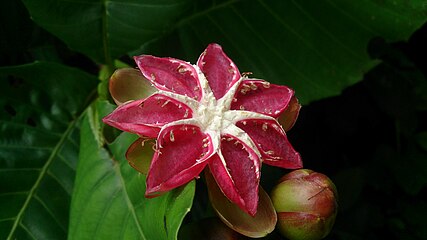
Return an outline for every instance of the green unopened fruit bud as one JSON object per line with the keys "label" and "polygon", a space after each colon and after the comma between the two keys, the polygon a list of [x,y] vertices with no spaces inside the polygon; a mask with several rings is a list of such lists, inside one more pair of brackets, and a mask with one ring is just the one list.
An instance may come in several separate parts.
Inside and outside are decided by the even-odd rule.
{"label": "green unopened fruit bud", "polygon": [[337,191],[335,185],[326,175],[306,169],[302,169],[291,172],[280,179],[280,183],[274,188],[271,194],[271,198],[274,206],[278,214],[278,221],[277,226],[282,235],[291,240],[317,240],[326,237],[332,229],[337,213]]}

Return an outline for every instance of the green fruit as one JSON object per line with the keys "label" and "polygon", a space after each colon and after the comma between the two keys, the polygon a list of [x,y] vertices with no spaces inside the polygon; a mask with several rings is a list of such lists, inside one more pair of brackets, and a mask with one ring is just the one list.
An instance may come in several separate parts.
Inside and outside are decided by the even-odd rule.
{"label": "green fruit", "polygon": [[335,185],[326,175],[306,169],[300,169],[292,172],[281,178],[279,184],[272,190],[271,197],[274,206],[278,214],[278,221],[277,226],[282,235],[291,240],[314,240],[321,239],[327,236],[332,228],[336,217],[338,204],[337,203],[337,191]]}

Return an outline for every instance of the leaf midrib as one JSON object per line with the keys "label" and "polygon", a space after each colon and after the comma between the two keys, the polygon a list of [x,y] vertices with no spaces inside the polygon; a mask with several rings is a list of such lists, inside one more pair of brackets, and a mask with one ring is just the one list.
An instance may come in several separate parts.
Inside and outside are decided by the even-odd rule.
{"label": "leaf midrib", "polygon": [[140,221],[138,221],[138,217],[136,213],[135,207],[130,199],[126,188],[126,184],[121,172],[120,167],[121,167],[119,163],[114,166],[114,170],[119,178],[122,186],[123,186],[123,192],[125,197],[126,203],[131,213],[132,217],[134,220],[137,228],[140,235],[141,239],[147,239],[143,232],[142,227],[140,223]]}
{"label": "leaf midrib", "polygon": [[13,225],[7,238],[8,240],[12,240],[16,230],[24,215],[28,207],[30,202],[34,197],[39,187],[42,180],[46,175],[51,164],[59,152],[59,151],[76,125],[80,118],[80,117],[70,122],[69,126],[66,130],[62,135],[59,141],[54,148],[48,159],[41,170],[39,175],[33,186],[29,192],[27,197],[23,205],[15,219]]}
{"label": "leaf midrib", "polygon": [[102,40],[103,46],[104,60],[106,64],[109,77],[112,74],[114,70],[114,66],[113,61],[111,56],[109,39],[108,36],[108,23],[107,18],[108,20],[107,7],[108,1],[106,0],[101,0],[102,6],[102,20],[101,18],[102,24]]}

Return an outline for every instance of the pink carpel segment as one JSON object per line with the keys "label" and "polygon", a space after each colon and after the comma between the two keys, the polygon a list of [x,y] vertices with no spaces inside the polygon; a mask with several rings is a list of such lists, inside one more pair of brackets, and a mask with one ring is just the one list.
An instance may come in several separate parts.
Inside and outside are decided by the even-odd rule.
{"label": "pink carpel segment", "polygon": [[279,124],[275,120],[255,119],[248,119],[237,122],[236,126],[240,128],[246,132],[256,144],[263,158],[263,163],[284,168],[293,169],[302,168],[302,160],[300,154],[294,150],[293,146],[290,144],[284,131]]}
{"label": "pink carpel segment", "polygon": [[246,80],[242,81],[236,93],[235,98],[231,105],[231,109],[236,110],[243,110],[256,112],[268,115],[277,118],[288,106],[291,99],[294,94],[293,90],[287,87],[273,84],[260,80],[252,79],[254,80]]}
{"label": "pink carpel segment", "polygon": [[175,121],[192,117],[192,110],[185,104],[161,94],[155,94],[147,98],[134,101],[121,105],[110,114],[103,119],[104,123],[108,124],[122,130],[138,134],[142,136],[151,137],[156,137],[159,132],[161,127],[166,124]]}
{"label": "pink carpel segment", "polygon": [[221,148],[220,154],[222,155],[226,165],[225,166],[218,155],[211,160],[209,166],[212,173],[215,179],[223,192],[229,200],[235,203],[243,210],[252,216],[254,216],[257,210],[258,202],[258,190],[260,175],[260,161],[256,153],[237,138],[230,135],[224,135],[221,139]]}
{"label": "pink carpel segment", "polygon": [[197,64],[206,77],[216,99],[222,98],[225,94],[231,87],[235,83],[239,80],[241,76],[239,71],[237,67],[233,62],[223,51],[220,45],[216,44],[210,44],[206,49],[201,55],[198,60]]}
{"label": "pink carpel segment", "polygon": [[197,100],[200,100],[202,96],[202,92],[196,69],[192,65],[184,61],[172,58],[163,58],[146,55],[133,57],[135,60],[143,75],[154,84],[157,89],[168,91],[179,94],[188,96]]}
{"label": "pink carpel segment", "polygon": [[192,125],[172,125],[163,129],[159,134],[155,152],[147,177],[146,183],[147,187],[145,192],[146,197],[155,197],[162,193],[182,185],[197,177],[204,168],[208,162],[207,160],[213,153],[213,145],[212,147],[210,136],[202,132],[199,127]]}

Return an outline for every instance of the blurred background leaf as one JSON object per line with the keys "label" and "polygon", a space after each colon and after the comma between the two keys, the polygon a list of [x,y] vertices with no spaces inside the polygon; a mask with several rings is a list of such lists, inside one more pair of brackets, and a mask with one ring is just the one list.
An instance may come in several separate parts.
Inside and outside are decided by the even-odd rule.
{"label": "blurred background leaf", "polygon": [[194,62],[204,48],[211,42],[219,43],[243,71],[254,71],[256,77],[264,78],[271,82],[286,84],[297,90],[297,95],[303,104],[326,97],[339,94],[342,89],[361,80],[363,74],[377,63],[367,55],[366,46],[371,38],[380,36],[390,41],[407,39],[411,33],[422,25],[426,19],[427,7],[424,0],[410,1],[381,1],[367,0],[355,2],[338,0],[320,1],[229,0],[219,1],[192,1],[187,0],[173,1],[169,0],[157,1],[148,0],[142,1],[72,1],[50,0],[41,4],[35,0],[24,0],[34,21],[61,39],[73,49],[82,52],[98,62],[112,64],[112,58],[117,58],[133,50],[133,54],[139,53],[179,57]]}
{"label": "blurred background leaf", "polygon": [[100,120],[96,114],[110,104],[103,102],[99,102],[88,110],[88,114],[83,123],[81,134],[81,141],[80,158],[77,170],[75,189],[72,200],[69,239],[176,239],[182,220],[191,207],[195,188],[194,181],[182,187],[173,190],[159,197],[148,199],[144,197],[145,189],[145,176],[137,172],[130,166],[125,158],[125,153],[129,145],[138,137],[128,133],[123,133],[111,144],[104,148],[97,138],[94,129],[99,125],[95,122]]}
{"label": "blurred background leaf", "polygon": [[95,89],[97,79],[90,75],[76,69],[57,64],[44,62],[39,62],[20,66],[0,68],[0,79],[2,86],[0,90],[0,106],[2,110],[0,121],[1,125],[0,136],[0,239],[63,239],[67,236],[69,217],[68,211],[73,190],[75,171],[78,157],[79,145],[79,131],[80,117],[82,112],[88,104],[89,98]]}
{"label": "blurred background leaf", "polygon": [[420,27],[426,20],[427,7],[424,1],[378,1],[372,0],[356,1],[331,0],[325,1],[297,1],[249,0],[245,1],[203,1],[195,6],[197,10],[177,23],[173,32],[165,37],[144,44],[137,53],[146,53],[165,56],[175,55],[195,62],[196,58],[209,42],[219,42],[243,72],[253,72],[255,77],[263,78],[271,82],[285,84],[294,88],[301,103],[306,104],[314,100],[339,94],[344,88],[361,80],[364,73],[378,62],[368,56],[366,48],[371,38],[380,36],[389,41],[407,39],[413,31]]}
{"label": "blurred background leaf", "polygon": [[111,63],[112,59],[119,57],[129,51],[139,47],[143,43],[162,35],[183,13],[189,9],[191,1],[187,0],[146,0],[142,1],[136,0],[99,1],[89,0],[74,1],[54,0],[44,1],[41,5],[39,0],[23,0],[32,17],[38,24],[64,41],[70,48],[83,53],[99,63]]}

